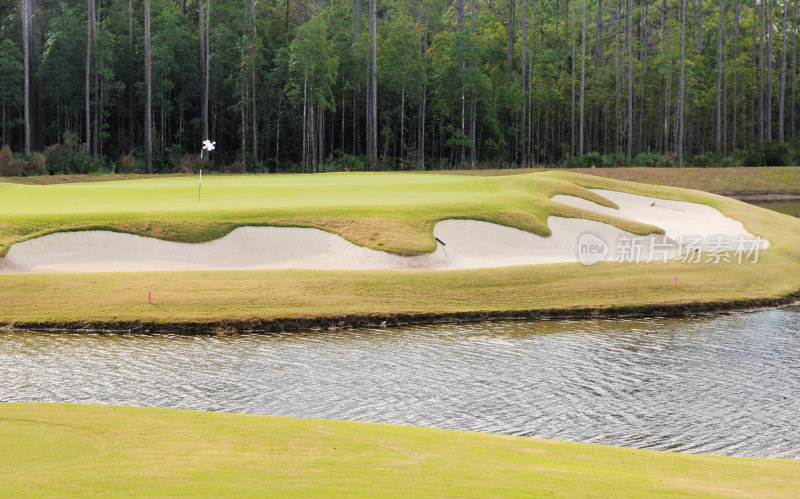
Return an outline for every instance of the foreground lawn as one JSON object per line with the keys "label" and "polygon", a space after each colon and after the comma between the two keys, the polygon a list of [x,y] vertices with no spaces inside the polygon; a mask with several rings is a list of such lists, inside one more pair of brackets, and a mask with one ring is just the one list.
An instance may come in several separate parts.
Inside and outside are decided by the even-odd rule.
{"label": "foreground lawn", "polygon": [[[748,230],[769,240],[772,246],[760,253],[758,263],[701,264],[683,263],[620,264],[609,262],[586,267],[576,263],[459,271],[220,271],[78,274],[0,275],[0,325],[72,327],[93,323],[158,323],[167,325],[182,322],[209,323],[231,321],[257,323],[264,320],[329,318],[329,325],[348,316],[388,317],[406,314],[449,314],[465,312],[503,312],[596,309],[707,303],[725,304],[733,301],[782,297],[800,290],[800,220],[720,196],[694,191],[636,184],[566,172],[546,172],[519,176],[513,183],[542,177],[528,186],[554,186],[581,194],[590,193],[585,188],[596,187],[709,204],[743,223]],[[239,216],[237,210],[204,213],[174,212],[160,219],[165,227],[180,218],[193,227],[205,227],[205,221],[223,212],[223,218]],[[561,206],[548,200],[536,201],[534,192],[527,205],[509,204],[521,218],[538,219],[544,207]],[[421,207],[396,206],[399,217],[383,212],[387,219],[405,223],[417,208],[429,216],[428,223],[438,216],[434,204]],[[34,210],[32,202],[24,202],[35,214],[19,215],[48,225],[56,207],[42,198],[43,205]],[[451,197],[469,196],[485,184],[455,184]],[[372,216],[372,206],[351,206],[346,209]],[[0,221],[9,230],[25,230],[29,225]],[[429,187],[424,181],[429,175],[411,175],[409,182],[422,182],[422,189]],[[368,191],[365,175],[353,175],[361,189]],[[342,183],[351,176],[334,175],[320,178]],[[432,233],[413,230],[424,244]],[[107,188],[127,190],[123,182],[112,182]],[[146,304],[147,292],[152,292],[153,305]],[[678,287],[672,287],[673,275],[678,277]],[[89,206],[95,200],[89,189]],[[417,196],[412,189],[405,199]],[[135,185],[135,193],[146,192]],[[352,220],[341,216],[332,220]],[[377,175],[379,186],[384,176]]]}
{"label": "foreground lawn", "polygon": [[58,404],[6,404],[0,405],[0,496],[36,495],[40,496],[85,495],[103,496],[186,495],[266,496],[281,497],[337,496],[470,497],[551,495],[643,497],[647,496],[788,497],[800,490],[800,461],[717,457],[650,451],[518,437],[379,424],[159,409]]}

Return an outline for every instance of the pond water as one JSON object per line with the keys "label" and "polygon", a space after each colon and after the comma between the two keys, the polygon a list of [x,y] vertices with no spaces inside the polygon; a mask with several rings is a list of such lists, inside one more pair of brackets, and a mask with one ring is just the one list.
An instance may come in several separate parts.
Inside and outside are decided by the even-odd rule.
{"label": "pond water", "polygon": [[513,321],[364,330],[210,337],[163,335],[0,332],[0,401],[50,401],[151,406],[398,423],[522,435],[654,449],[741,456],[800,457],[800,305],[778,309],[676,319]]}
{"label": "pond water", "polygon": [[797,199],[793,200],[785,200],[763,201],[752,201],[751,204],[796,217],[800,216],[800,200]]}

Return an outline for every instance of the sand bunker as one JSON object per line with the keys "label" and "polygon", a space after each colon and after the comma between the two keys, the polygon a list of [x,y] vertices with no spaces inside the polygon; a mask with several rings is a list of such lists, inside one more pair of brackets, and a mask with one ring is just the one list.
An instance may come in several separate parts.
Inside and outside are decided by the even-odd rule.
{"label": "sand bunker", "polygon": [[[414,269],[465,269],[579,261],[579,241],[587,232],[606,243],[608,251],[601,259],[616,259],[616,240],[637,237],[605,223],[573,218],[551,217],[547,221],[553,236],[545,238],[520,230],[486,222],[467,220],[444,220],[435,225],[433,235],[445,243],[433,253],[415,257],[403,257],[354,245],[340,236],[316,229],[283,227],[242,227],[217,240],[195,244],[173,242],[107,231],[89,231],[56,233],[13,245],[5,258],[0,259],[0,273],[58,273],[126,271],[280,269],[387,270]],[[576,197],[557,195],[554,201],[661,227],[667,232],[670,257],[678,254],[674,240],[681,234],[707,236],[723,232],[731,236],[750,236],[739,222],[726,217],[713,208],[693,203],[668,201],[598,189],[596,192],[619,205],[619,210],[609,209]],[[650,236],[639,241],[645,245],[664,241],[663,236]]]}
{"label": "sand bunker", "polygon": [[[655,226],[664,230],[667,237],[676,241],[682,236],[700,236],[706,239],[715,235],[722,234],[732,237],[754,237],[746,231],[742,223],[725,216],[714,208],[700,204],[688,202],[664,200],[643,196],[599,189],[590,190],[616,203],[619,209],[608,208],[581,198],[564,195],[554,195],[552,200],[560,203]],[[766,241],[763,241],[762,247],[766,247]]]}

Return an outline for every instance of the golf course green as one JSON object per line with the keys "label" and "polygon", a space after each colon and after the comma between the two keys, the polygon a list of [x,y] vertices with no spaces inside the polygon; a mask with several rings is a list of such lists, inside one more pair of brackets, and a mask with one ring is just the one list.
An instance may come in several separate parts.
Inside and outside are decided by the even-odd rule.
{"label": "golf course green", "polygon": [[437,221],[452,218],[481,219],[547,236],[547,217],[552,215],[600,220],[639,234],[659,230],[653,227],[557,203],[549,198],[556,194],[567,194],[609,205],[589,187],[706,204],[743,223],[749,232],[771,241],[756,264],[679,262],[627,264],[605,262],[590,266],[569,263],[445,271],[418,270],[396,271],[260,270],[71,274],[0,274],[0,324],[21,327],[167,328],[179,324],[193,324],[205,331],[271,328],[270,324],[287,320],[279,328],[360,324],[383,321],[471,317],[467,314],[516,314],[534,311],[545,315],[560,311],[575,311],[577,315],[611,312],[662,313],[675,306],[685,311],[771,304],[800,290],[800,220],[721,196],[685,189],[639,184],[569,172],[549,171],[493,177],[401,173],[256,176],[212,176],[204,178],[199,202],[197,177],[176,177],[42,185],[0,183],[0,251],[6,252],[12,244],[52,232],[100,228],[186,242],[211,241],[243,225],[281,225],[313,227],[336,233],[357,244],[408,256],[434,250],[432,227]]}

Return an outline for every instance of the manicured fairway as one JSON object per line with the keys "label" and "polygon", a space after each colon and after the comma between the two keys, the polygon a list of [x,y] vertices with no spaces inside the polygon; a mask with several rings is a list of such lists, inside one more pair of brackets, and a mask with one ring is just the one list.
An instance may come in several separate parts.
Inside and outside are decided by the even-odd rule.
{"label": "manicured fairway", "polygon": [[788,497],[800,490],[800,461],[717,457],[648,451],[538,439],[379,424],[159,409],[55,404],[0,404],[0,496],[134,496],[171,495],[303,497],[315,496],[478,497],[585,496]]}

